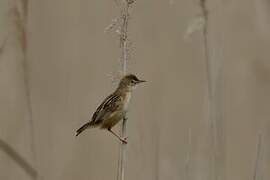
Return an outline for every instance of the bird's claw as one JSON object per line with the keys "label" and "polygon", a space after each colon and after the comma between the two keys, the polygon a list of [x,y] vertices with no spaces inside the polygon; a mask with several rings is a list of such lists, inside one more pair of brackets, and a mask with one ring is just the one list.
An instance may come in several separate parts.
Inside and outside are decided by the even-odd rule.
{"label": "bird's claw", "polygon": [[122,138],[120,139],[123,144],[127,144],[128,142],[127,141],[128,137],[124,137],[126,138]]}

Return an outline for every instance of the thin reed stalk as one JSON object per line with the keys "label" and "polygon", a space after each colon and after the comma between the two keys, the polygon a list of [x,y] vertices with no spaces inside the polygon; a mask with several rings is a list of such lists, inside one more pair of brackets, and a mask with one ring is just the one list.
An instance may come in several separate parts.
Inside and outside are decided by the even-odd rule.
{"label": "thin reed stalk", "polygon": [[[135,2],[132,0],[122,0],[119,5],[120,5],[121,16],[120,17],[121,24],[120,25],[120,37],[121,61],[121,69],[122,75],[126,75],[127,71],[128,55],[129,50],[128,43],[129,39],[128,38],[128,30],[129,18],[130,14],[129,13],[130,5]],[[127,148],[127,144],[121,143],[120,146],[119,157],[118,166],[118,170],[117,179],[120,180],[124,180],[125,178],[126,158]],[[122,137],[127,137],[127,118],[126,116],[123,120],[121,127],[121,131],[120,133]]]}
{"label": "thin reed stalk", "polygon": [[262,138],[262,134],[263,133],[259,132],[258,137],[256,149],[257,152],[256,153],[255,165],[254,169],[253,180],[261,180],[262,178],[262,165],[263,155]]}
{"label": "thin reed stalk", "polygon": [[[28,117],[30,129],[30,144],[34,162],[36,166],[36,154],[35,139],[34,126],[32,114],[33,114],[32,109],[31,98],[30,93],[29,70],[29,66],[27,58],[27,29],[28,9],[29,4],[28,0],[20,0],[18,4],[14,2],[14,7],[12,7],[11,12],[11,16],[13,16],[13,18],[16,30],[18,39],[18,43],[22,53],[23,63],[23,77],[25,89],[27,105],[27,110],[29,115]],[[38,179],[38,175],[34,179]]]}
{"label": "thin reed stalk", "polygon": [[209,12],[207,8],[207,0],[200,0],[200,5],[202,16],[204,20],[204,25],[202,29],[203,43],[204,52],[206,68],[207,98],[208,103],[207,116],[208,120],[206,130],[207,135],[205,140],[209,142],[207,149],[213,153],[207,154],[209,155],[206,160],[209,167],[206,177],[208,179],[212,179],[221,180],[225,178],[223,172],[225,167],[224,154],[224,136],[222,106],[222,68],[223,62],[221,54],[216,54],[216,50],[222,52],[222,48],[220,44],[216,46],[215,43],[211,45],[209,41]]}

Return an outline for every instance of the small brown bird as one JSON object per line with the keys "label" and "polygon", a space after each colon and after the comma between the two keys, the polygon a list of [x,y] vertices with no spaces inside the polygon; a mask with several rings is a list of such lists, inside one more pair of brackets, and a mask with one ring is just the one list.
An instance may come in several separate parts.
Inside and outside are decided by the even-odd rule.
{"label": "small brown bird", "polygon": [[140,83],[145,82],[144,80],[139,80],[135,75],[131,74],[130,74],[123,77],[120,82],[117,89],[102,102],[93,115],[91,121],[86,123],[80,128],[76,131],[76,136],[77,136],[85,130],[92,127],[100,127],[100,129],[106,129],[119,139],[121,141],[124,143],[128,143],[126,138],[122,138],[110,129],[114,126],[121,120],[125,117],[128,107],[131,96],[131,92],[135,89],[136,85]]}

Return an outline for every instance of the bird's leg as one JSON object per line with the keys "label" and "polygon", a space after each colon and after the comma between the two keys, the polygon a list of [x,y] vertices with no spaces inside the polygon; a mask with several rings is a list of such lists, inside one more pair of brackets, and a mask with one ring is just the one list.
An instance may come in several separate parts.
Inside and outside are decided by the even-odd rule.
{"label": "bird's leg", "polygon": [[118,135],[113,131],[109,128],[108,129],[109,133],[110,132],[122,142],[122,143],[127,144],[127,137],[123,138]]}

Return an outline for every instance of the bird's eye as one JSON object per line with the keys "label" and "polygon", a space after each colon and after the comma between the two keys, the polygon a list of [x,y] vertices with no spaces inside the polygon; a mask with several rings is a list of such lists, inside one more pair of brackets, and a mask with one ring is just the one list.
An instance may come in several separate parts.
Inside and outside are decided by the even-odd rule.
{"label": "bird's eye", "polygon": [[131,80],[131,82],[135,84],[135,80]]}

